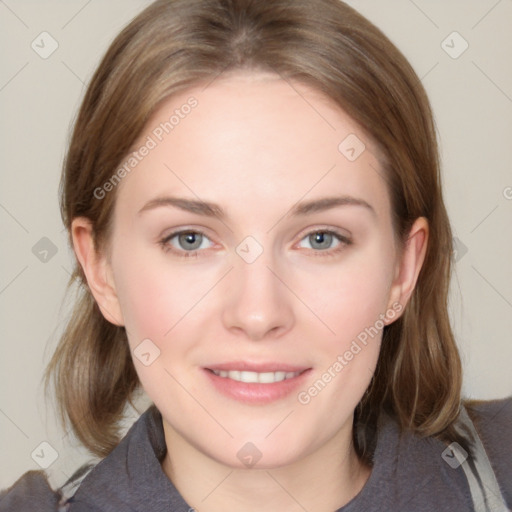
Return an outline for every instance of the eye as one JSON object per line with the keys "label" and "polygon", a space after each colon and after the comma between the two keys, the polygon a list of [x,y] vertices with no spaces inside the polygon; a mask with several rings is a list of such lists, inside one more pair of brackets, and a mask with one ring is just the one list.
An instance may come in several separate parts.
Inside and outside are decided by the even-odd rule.
{"label": "eye", "polygon": [[183,230],[174,232],[168,235],[159,242],[165,252],[172,252],[181,257],[197,257],[199,250],[209,248],[206,242],[210,239],[203,233],[196,230]]}
{"label": "eye", "polygon": [[[325,253],[325,255],[330,255],[334,253],[337,253],[342,250],[346,246],[350,245],[352,242],[349,238],[333,230],[320,229],[311,232],[302,239],[301,242],[305,241],[309,244],[309,248],[313,250],[317,253]],[[333,249],[333,243],[336,244]],[[302,244],[300,247],[304,247]]]}
{"label": "eye", "polygon": [[[210,247],[207,242],[213,243],[201,230],[184,230],[176,231],[168,235],[158,242],[164,251],[173,253],[179,257],[198,257],[201,251]],[[301,241],[299,246],[304,248],[303,241],[307,242],[309,246],[304,247],[312,250],[315,256],[328,256],[336,254],[352,243],[350,239],[340,233],[331,229],[318,229],[306,235]]]}

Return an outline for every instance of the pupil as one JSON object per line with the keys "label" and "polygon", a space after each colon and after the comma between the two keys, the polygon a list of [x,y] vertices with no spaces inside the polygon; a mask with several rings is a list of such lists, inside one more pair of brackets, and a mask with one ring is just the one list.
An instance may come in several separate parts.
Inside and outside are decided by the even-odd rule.
{"label": "pupil", "polygon": [[322,232],[318,232],[313,235],[313,237],[314,243],[318,244],[322,247],[319,248],[328,248],[330,244],[332,235]]}
{"label": "pupil", "polygon": [[[188,249],[196,249],[200,244],[200,237],[198,234],[194,233],[186,233],[181,235],[181,243],[182,241],[184,245],[189,245]],[[199,239],[199,244],[198,242]],[[192,247],[189,246],[194,246]]]}

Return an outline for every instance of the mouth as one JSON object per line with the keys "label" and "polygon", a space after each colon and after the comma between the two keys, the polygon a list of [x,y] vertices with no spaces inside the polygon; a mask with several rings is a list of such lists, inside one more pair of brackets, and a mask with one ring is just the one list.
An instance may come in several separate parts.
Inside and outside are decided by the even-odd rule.
{"label": "mouth", "polygon": [[302,372],[307,370],[292,372],[279,371],[271,372],[261,372],[249,371],[233,370],[229,371],[225,370],[209,370],[218,377],[231,379],[239,382],[250,383],[271,384],[298,377]]}
{"label": "mouth", "polygon": [[203,368],[208,380],[215,390],[223,395],[241,402],[251,404],[264,404],[283,399],[289,395],[303,383],[307,375],[311,372],[312,368],[271,363],[267,364],[252,364],[240,362],[215,365],[208,368]]}

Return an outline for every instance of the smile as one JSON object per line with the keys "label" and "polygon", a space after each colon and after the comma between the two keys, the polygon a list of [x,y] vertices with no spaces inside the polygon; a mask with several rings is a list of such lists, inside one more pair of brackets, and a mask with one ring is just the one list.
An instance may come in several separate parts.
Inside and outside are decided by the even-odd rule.
{"label": "smile", "polygon": [[214,389],[221,394],[242,403],[263,405],[292,396],[297,389],[304,386],[306,380],[312,371],[312,368],[294,366],[281,363],[263,363],[259,364],[243,362],[232,362],[228,363],[217,364],[212,368],[203,368],[203,373]]}
{"label": "smile", "polygon": [[270,384],[283,381],[287,379],[291,379],[300,375],[301,371],[293,372],[275,371],[277,372],[265,372],[241,371],[233,370],[235,371],[216,370],[212,370],[213,373],[219,377],[226,378],[245,383],[251,383]]}

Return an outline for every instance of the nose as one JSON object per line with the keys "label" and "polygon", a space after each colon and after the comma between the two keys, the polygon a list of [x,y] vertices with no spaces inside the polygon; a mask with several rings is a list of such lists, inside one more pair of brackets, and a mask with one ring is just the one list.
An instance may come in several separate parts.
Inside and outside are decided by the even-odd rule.
{"label": "nose", "polygon": [[242,335],[247,339],[254,341],[269,339],[274,339],[281,336],[292,328],[294,322],[293,295],[287,287],[285,273],[280,271],[275,261],[266,250],[255,261],[249,263],[235,253],[233,269],[229,274],[226,289],[225,301],[222,313],[222,320],[225,328],[238,336]]}

